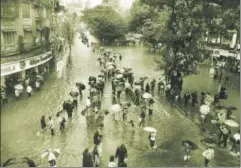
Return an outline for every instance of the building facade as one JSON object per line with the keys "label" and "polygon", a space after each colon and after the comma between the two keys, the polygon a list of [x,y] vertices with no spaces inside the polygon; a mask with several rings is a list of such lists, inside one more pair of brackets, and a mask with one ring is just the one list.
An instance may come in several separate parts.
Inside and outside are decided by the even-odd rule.
{"label": "building facade", "polygon": [[56,32],[56,16],[51,8],[47,8],[43,5],[35,1],[25,0],[1,0],[1,85],[6,87],[8,80],[14,81],[13,85],[20,81],[25,79],[26,74],[30,73],[33,71],[38,73],[42,66],[49,66],[49,62],[52,58],[52,52],[50,48],[46,48],[50,43],[50,39]]}

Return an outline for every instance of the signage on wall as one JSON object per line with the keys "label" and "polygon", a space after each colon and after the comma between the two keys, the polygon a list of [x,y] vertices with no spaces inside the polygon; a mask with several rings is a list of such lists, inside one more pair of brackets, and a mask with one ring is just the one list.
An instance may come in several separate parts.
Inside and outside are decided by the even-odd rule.
{"label": "signage on wall", "polygon": [[52,57],[52,56],[51,52],[48,52],[41,55],[36,56],[33,58],[22,60],[18,62],[9,63],[5,64],[1,64],[1,77],[4,76],[19,72],[20,72],[24,70],[32,68],[45,63],[51,59]]}

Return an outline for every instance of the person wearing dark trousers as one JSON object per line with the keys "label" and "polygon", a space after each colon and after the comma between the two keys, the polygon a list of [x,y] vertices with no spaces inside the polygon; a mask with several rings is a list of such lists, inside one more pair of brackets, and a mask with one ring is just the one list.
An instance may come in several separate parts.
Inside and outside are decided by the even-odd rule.
{"label": "person wearing dark trousers", "polygon": [[191,97],[189,93],[187,91],[184,95],[184,107],[187,107],[189,101]]}
{"label": "person wearing dark trousers", "polygon": [[121,167],[121,165],[124,166],[121,164],[125,163],[125,157],[126,159],[128,155],[127,154],[127,149],[125,145],[123,144],[122,144],[117,148],[116,152],[115,157],[118,158],[118,166]]}
{"label": "person wearing dark trousers", "polygon": [[192,106],[195,106],[196,103],[198,103],[197,100],[197,91],[196,91],[192,93]]}
{"label": "person wearing dark trousers", "polygon": [[145,125],[145,113],[143,109],[142,112],[141,111],[139,122],[140,120],[139,124],[139,128],[140,127]]}
{"label": "person wearing dark trousers", "polygon": [[40,123],[41,124],[41,128],[44,132],[46,129],[47,124],[46,126],[45,116],[42,116]]}
{"label": "person wearing dark trousers", "polygon": [[[231,131],[226,127],[228,126],[222,125],[220,127],[220,131],[221,131],[219,136],[219,140],[218,145],[221,146],[219,145],[224,144],[225,149],[227,146],[227,142],[229,138],[229,136],[231,133]],[[222,137],[222,141],[221,139]]]}
{"label": "person wearing dark trousers", "polygon": [[54,130],[54,122],[52,118],[50,116],[49,119],[49,125],[52,137],[53,136],[55,135]]}
{"label": "person wearing dark trousers", "polygon": [[156,80],[154,78],[151,82],[151,92],[153,93],[155,88]]}
{"label": "person wearing dark trousers", "polygon": [[145,92],[151,93],[150,92],[150,87],[149,83],[147,83],[145,88]]}

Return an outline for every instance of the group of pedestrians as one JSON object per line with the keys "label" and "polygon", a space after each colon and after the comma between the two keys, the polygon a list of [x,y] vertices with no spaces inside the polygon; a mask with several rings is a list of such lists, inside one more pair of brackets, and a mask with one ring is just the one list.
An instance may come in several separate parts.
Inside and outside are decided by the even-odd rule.
{"label": "group of pedestrians", "polygon": [[[20,99],[21,95],[24,93],[24,89],[27,94],[28,98],[32,96],[34,90],[39,91],[44,84],[44,81],[47,76],[48,71],[46,67],[43,67],[41,71],[37,73],[37,72],[28,73],[23,81],[17,83],[16,82],[14,86],[13,84],[11,89],[14,93],[14,97],[15,95],[16,100]],[[11,92],[8,92],[10,87],[9,85],[7,89],[6,87],[2,85],[1,88],[1,99],[3,104],[7,104],[8,102],[8,98],[10,94],[9,93]]]}

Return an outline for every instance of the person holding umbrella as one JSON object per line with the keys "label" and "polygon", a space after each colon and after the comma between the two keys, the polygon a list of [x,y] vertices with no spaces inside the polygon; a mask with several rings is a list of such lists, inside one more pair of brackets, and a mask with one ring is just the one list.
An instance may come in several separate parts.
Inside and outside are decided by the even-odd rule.
{"label": "person holding umbrella", "polygon": [[150,93],[150,87],[149,83],[147,83],[145,88],[145,92]]}
{"label": "person holding umbrella", "polygon": [[115,157],[118,158],[118,167],[121,167],[122,164],[125,163],[125,159],[128,157],[127,150],[126,146],[123,144],[122,144],[117,148],[116,152]]}
{"label": "person holding umbrella", "polygon": [[47,124],[46,126],[45,116],[42,116],[41,121],[40,122],[42,131],[45,131],[46,129]]}
{"label": "person holding umbrella", "polygon": [[156,132],[152,131],[154,132],[150,132],[149,134],[149,138],[150,144],[152,151],[156,146],[155,147],[156,137]]}
{"label": "person holding umbrella", "polygon": [[[220,134],[218,140],[219,140],[218,145],[221,146],[219,145],[224,144],[225,149],[227,146],[227,142],[231,133],[231,130],[229,129],[228,128],[226,125],[222,124],[220,127]],[[221,139],[222,137],[222,141]]]}
{"label": "person holding umbrella", "polygon": [[139,121],[139,126],[140,128],[142,124],[143,127],[145,124],[145,116],[146,118],[145,112],[146,108],[144,107],[142,107],[140,116]]}
{"label": "person holding umbrella", "polygon": [[157,80],[153,79],[150,84],[151,84],[151,91],[153,94],[155,87],[156,81]]}
{"label": "person holding umbrella", "polygon": [[214,158],[214,149],[210,147],[205,148],[207,149],[201,154],[203,155],[205,160],[204,161],[205,167],[208,167],[209,162]]}

